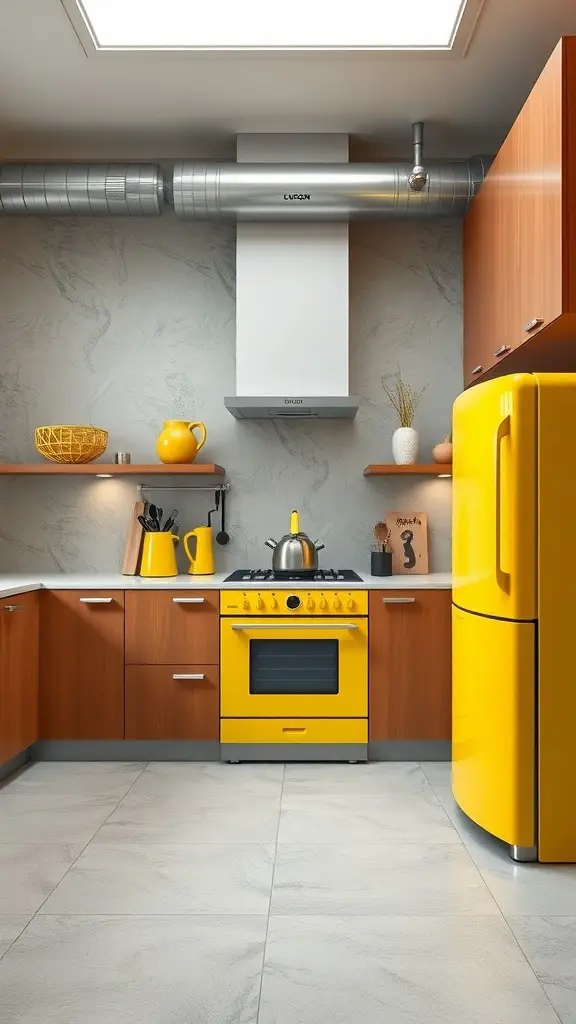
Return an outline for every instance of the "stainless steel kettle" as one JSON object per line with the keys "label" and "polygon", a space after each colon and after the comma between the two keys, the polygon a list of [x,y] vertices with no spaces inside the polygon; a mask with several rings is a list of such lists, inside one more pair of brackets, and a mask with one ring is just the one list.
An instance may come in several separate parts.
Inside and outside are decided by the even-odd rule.
{"label": "stainless steel kettle", "polygon": [[298,511],[293,510],[291,514],[290,533],[283,536],[278,543],[272,537],[265,541],[266,545],[273,549],[272,568],[277,571],[290,571],[313,570],[318,569],[318,552],[324,548],[324,543],[312,542],[306,534],[300,532]]}

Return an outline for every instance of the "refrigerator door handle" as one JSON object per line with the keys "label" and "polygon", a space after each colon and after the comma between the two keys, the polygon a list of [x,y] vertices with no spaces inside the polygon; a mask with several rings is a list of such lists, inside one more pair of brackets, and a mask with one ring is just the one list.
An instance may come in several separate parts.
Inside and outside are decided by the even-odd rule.
{"label": "refrigerator door handle", "polygon": [[[502,491],[503,487],[502,474],[502,442],[504,438],[510,437],[511,429],[511,422],[510,415],[507,415],[498,426],[496,437],[496,507],[495,511],[496,521],[496,578],[499,586],[505,593],[510,594],[510,573],[502,569]],[[506,486],[506,480],[503,485]]]}

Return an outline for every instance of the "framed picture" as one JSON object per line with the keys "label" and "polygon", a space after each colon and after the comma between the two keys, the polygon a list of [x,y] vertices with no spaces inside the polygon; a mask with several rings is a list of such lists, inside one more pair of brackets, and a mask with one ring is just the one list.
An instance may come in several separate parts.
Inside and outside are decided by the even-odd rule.
{"label": "framed picture", "polygon": [[392,568],[394,574],[425,574],[429,573],[428,556],[427,513],[391,512],[386,515],[386,523],[390,532],[389,545],[392,552]]}

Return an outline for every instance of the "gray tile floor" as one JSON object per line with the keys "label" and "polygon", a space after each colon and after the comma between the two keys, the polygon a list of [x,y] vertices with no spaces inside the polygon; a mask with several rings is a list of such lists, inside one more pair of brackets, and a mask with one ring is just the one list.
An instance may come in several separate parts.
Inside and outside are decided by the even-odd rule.
{"label": "gray tile floor", "polygon": [[0,787],[0,1018],[3,1024],[264,1024],[551,1024],[576,1024],[576,866],[513,865],[503,845],[485,835],[459,812],[451,797],[448,764],[278,765],[47,763],[32,766]]}

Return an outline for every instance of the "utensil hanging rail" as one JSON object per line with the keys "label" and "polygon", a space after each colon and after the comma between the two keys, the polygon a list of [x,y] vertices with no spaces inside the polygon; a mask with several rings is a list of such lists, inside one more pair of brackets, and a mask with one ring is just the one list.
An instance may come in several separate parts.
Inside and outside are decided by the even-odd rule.
{"label": "utensil hanging rail", "polygon": [[229,491],[230,487],[228,483],[210,486],[196,486],[192,485],[188,486],[168,485],[151,485],[139,483],[137,487],[138,494],[141,498],[143,490],[150,491],[154,490],[161,491],[180,491],[189,493],[202,492],[209,492],[213,494],[217,491],[222,492]]}

